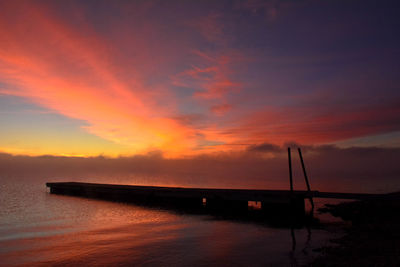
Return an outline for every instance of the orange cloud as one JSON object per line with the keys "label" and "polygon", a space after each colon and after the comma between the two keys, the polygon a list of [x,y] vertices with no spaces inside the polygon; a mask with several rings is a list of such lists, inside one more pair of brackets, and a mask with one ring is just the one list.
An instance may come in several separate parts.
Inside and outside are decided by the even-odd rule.
{"label": "orange cloud", "polygon": [[[195,146],[194,131],[167,116],[172,111],[159,106],[151,99],[152,94],[146,92],[153,91],[139,80],[127,81],[118,79],[117,75],[119,67],[106,60],[110,52],[99,37],[90,32],[77,32],[67,26],[53,16],[43,7],[24,5],[20,11],[22,17],[26,17],[26,21],[6,21],[6,17],[0,18],[0,24],[1,34],[5,40],[0,49],[0,58],[1,78],[9,83],[14,85],[13,89],[0,89],[1,93],[24,97],[49,109],[69,117],[86,121],[90,125],[85,127],[87,131],[103,138],[132,147],[132,154],[147,151],[153,149],[161,149],[169,153],[174,154],[189,150]],[[133,74],[135,68],[140,66],[133,66]]]}

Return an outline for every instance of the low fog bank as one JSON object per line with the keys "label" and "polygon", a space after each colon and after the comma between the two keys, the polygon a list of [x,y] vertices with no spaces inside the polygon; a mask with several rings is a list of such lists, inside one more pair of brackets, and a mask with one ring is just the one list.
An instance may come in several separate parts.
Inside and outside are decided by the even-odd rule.
{"label": "low fog bank", "polygon": [[[103,177],[100,182],[107,182],[107,177],[113,177],[109,182],[115,182],[115,177],[125,177],[122,182],[157,185],[240,188],[288,189],[288,170],[287,149],[270,144],[262,144],[257,146],[252,146],[243,152],[222,153],[177,159],[165,159],[158,153],[138,156],[114,158],[98,157],[87,158],[44,156],[35,157],[0,154],[0,177],[45,177],[55,177],[59,180],[70,180],[74,177],[80,181],[98,176]],[[370,192],[385,192],[400,190],[400,148],[357,147],[341,148],[334,146],[303,146],[302,151],[308,173],[310,178],[312,189],[318,190]],[[295,189],[304,189],[305,185],[297,150],[293,148],[292,155]]]}

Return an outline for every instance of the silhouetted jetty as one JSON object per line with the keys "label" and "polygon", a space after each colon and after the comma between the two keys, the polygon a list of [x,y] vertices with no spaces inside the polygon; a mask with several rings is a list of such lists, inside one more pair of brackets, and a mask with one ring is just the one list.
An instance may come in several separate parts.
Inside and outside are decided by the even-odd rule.
{"label": "silhouetted jetty", "polygon": [[250,202],[257,202],[261,203],[261,209],[266,211],[291,209],[298,214],[305,214],[305,199],[315,198],[358,199],[369,199],[385,196],[380,194],[333,193],[333,192],[277,190],[228,189],[191,188],[126,185],[88,183],[70,182],[57,182],[55,183],[46,183],[46,186],[50,188],[50,193],[77,196],[143,204],[169,205],[193,208],[205,207],[209,209],[219,210],[242,211],[247,210]]}
{"label": "silhouetted jetty", "polygon": [[197,208],[205,208],[209,210],[224,212],[240,212],[248,210],[250,202],[262,205],[255,205],[263,211],[272,212],[286,213],[301,215],[305,215],[305,199],[309,199],[312,207],[311,212],[314,208],[313,198],[325,198],[361,200],[377,198],[381,198],[385,196],[381,194],[345,193],[311,191],[311,189],[302,155],[300,147],[298,151],[307,188],[307,191],[294,190],[293,186],[292,171],[291,149],[288,147],[289,178],[290,190],[266,190],[244,189],[221,189],[199,188],[167,187],[127,185],[104,184],[69,182],[46,183],[46,186],[50,188],[51,193],[95,198],[150,205],[157,205],[188,208],[193,210]]}

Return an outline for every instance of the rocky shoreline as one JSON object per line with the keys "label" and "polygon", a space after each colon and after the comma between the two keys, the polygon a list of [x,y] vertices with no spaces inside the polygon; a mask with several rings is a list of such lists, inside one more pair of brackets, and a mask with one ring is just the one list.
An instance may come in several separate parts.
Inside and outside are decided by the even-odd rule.
{"label": "rocky shoreline", "polygon": [[321,255],[309,266],[400,266],[400,192],[389,194],[385,199],[375,199],[343,203],[335,205],[324,205],[326,206],[318,211],[323,212],[327,212],[346,221],[350,222],[349,226],[345,229],[346,234],[341,238],[331,241],[338,246],[334,246],[321,248]]}

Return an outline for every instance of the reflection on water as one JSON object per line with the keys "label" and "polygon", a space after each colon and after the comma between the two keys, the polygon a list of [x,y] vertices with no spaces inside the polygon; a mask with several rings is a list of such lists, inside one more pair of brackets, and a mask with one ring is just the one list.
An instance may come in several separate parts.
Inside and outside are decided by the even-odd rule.
{"label": "reflection on water", "polygon": [[52,195],[46,192],[44,184],[48,179],[19,179],[2,177],[0,200],[0,265],[67,265],[122,266],[126,265],[157,266],[200,266],[204,265],[223,266],[229,265],[242,266],[290,265],[296,262],[300,264],[310,260],[313,248],[326,244],[329,235],[324,231],[312,229],[312,239],[307,229],[297,229],[292,232],[286,228],[275,228],[253,223],[217,219],[208,215],[191,215],[133,205],[66,196]]}

